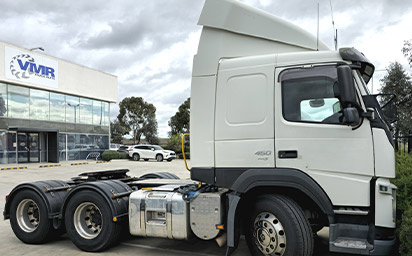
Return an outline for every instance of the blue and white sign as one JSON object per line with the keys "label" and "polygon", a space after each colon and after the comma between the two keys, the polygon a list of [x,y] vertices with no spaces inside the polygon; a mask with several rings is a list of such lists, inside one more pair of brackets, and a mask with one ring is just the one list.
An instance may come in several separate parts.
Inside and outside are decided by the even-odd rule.
{"label": "blue and white sign", "polygon": [[7,79],[14,80],[26,83],[31,83],[37,85],[58,88],[58,62],[54,60],[37,55],[33,54],[33,52],[28,52],[5,46],[5,75]]}

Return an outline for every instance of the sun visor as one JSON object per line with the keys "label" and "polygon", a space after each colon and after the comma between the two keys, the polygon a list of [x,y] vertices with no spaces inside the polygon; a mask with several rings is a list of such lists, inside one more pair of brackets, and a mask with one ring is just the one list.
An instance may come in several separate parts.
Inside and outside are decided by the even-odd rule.
{"label": "sun visor", "polygon": [[351,61],[353,63],[359,63],[361,66],[360,70],[359,70],[366,84],[367,84],[372,77],[375,69],[374,65],[365,57],[363,53],[359,52],[357,49],[353,48],[342,48],[338,50],[343,60]]}

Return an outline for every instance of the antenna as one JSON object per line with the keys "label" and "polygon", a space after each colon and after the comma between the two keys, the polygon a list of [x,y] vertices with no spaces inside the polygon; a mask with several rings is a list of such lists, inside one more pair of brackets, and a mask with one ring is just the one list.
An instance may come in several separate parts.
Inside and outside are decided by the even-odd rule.
{"label": "antenna", "polygon": [[319,3],[318,1],[317,8],[317,46],[316,48],[318,52],[319,50]]}
{"label": "antenna", "polygon": [[331,13],[332,19],[333,30],[334,36],[333,34],[334,40],[335,51],[337,51],[337,29],[335,29],[335,24],[333,15],[332,0],[330,0]]}

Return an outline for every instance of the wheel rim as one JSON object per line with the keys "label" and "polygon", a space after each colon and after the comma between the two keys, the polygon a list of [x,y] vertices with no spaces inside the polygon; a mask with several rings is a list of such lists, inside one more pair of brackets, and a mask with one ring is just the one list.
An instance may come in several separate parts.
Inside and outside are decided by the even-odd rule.
{"label": "wheel rim", "polygon": [[97,237],[100,233],[102,229],[103,221],[102,215],[100,210],[94,203],[86,202],[79,205],[76,209],[74,215],[74,226],[78,234],[82,237],[86,239],[93,239]]}
{"label": "wheel rim", "polygon": [[162,161],[163,160],[161,155],[157,155],[157,161]]}
{"label": "wheel rim", "polygon": [[268,212],[264,212],[257,215],[254,222],[253,238],[258,249],[265,255],[277,255],[282,256],[286,249],[286,236],[285,232],[281,223],[276,216]]}
{"label": "wheel rim", "polygon": [[139,160],[139,158],[137,154],[136,155],[135,153],[134,158],[135,161]]}
{"label": "wheel rim", "polygon": [[18,204],[16,212],[16,217],[19,227],[24,231],[28,233],[30,233],[36,230],[40,222],[40,213],[39,209],[37,205],[33,200],[29,199],[24,199]]}

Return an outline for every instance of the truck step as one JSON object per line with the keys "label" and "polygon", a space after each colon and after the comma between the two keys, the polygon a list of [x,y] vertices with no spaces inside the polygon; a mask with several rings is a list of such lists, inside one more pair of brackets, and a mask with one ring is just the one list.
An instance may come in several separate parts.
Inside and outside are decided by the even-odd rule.
{"label": "truck step", "polygon": [[340,238],[333,242],[333,244],[335,247],[344,248],[348,248],[365,250],[367,247],[367,241],[357,240],[353,240],[345,238]]}

